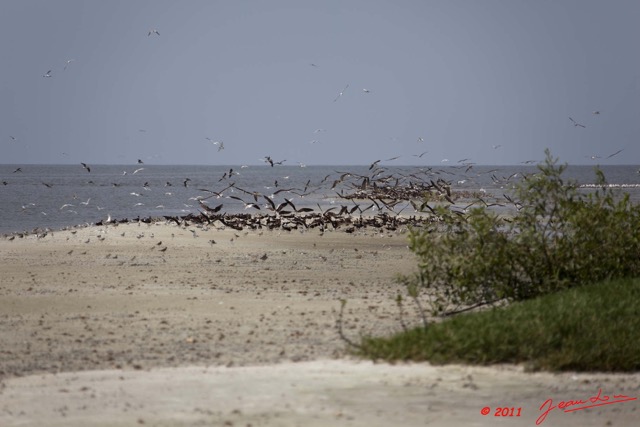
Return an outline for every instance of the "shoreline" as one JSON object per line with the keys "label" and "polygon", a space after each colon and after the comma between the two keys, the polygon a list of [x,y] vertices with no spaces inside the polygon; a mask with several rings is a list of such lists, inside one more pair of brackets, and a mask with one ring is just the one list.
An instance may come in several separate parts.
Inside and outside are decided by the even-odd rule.
{"label": "shoreline", "polygon": [[[395,425],[495,425],[495,416],[481,416],[482,407],[522,407],[526,414],[508,421],[510,425],[532,425],[543,401],[580,398],[598,391],[640,397],[640,374],[524,373],[522,366],[433,366],[428,363],[379,364],[351,358],[335,327],[341,299],[347,299],[343,332],[353,340],[362,334],[386,335],[401,330],[395,296],[404,290],[394,278],[416,268],[416,260],[408,248],[406,233],[368,227],[351,232],[331,231],[238,230],[144,222],[75,228],[21,239],[0,239],[0,296],[2,303],[0,325],[0,425],[102,425],[117,426],[145,424],[164,426],[191,425]],[[577,426],[630,425],[640,407],[636,401],[568,414],[555,411],[544,424]],[[410,326],[420,324],[420,316],[407,305],[404,320]]]}

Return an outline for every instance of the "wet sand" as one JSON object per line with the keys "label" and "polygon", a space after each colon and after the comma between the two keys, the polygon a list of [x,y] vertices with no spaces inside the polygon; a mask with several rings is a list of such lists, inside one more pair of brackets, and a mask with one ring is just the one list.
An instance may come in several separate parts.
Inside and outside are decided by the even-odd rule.
{"label": "wet sand", "polygon": [[[534,425],[544,400],[585,399],[598,392],[640,397],[640,375],[530,374],[511,366],[480,368],[460,366],[435,367],[428,364],[374,364],[351,357],[335,329],[340,299],[346,299],[345,333],[356,340],[360,334],[387,334],[401,329],[394,296],[402,291],[394,276],[412,271],[416,262],[403,233],[369,229],[351,234],[340,232],[237,231],[158,224],[126,224],[58,231],[43,237],[0,239],[0,425],[443,425],[488,425],[497,422],[493,414],[498,406],[523,408],[522,416],[500,421],[514,425]],[[638,415],[637,400],[566,413],[556,408],[543,425],[626,425]],[[405,322],[418,324],[418,316],[409,310]],[[485,405],[493,410],[485,417],[480,412]]]}

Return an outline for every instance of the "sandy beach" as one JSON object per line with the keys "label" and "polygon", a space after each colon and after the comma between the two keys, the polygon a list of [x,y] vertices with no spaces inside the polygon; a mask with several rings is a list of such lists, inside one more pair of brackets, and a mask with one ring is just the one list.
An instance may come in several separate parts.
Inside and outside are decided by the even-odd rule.
{"label": "sandy beach", "polygon": [[[387,334],[401,329],[395,297],[402,290],[395,280],[396,275],[414,270],[416,262],[402,229],[392,232],[369,228],[355,232],[241,231],[170,224],[127,224],[75,228],[36,236],[0,238],[0,426],[116,426],[139,425],[319,426],[458,425],[534,425],[544,411],[543,403],[583,399],[601,406],[568,412],[558,408],[551,410],[542,425],[585,426],[632,425],[639,416],[638,401],[615,396],[640,397],[640,375],[527,373],[519,366],[478,367],[372,363],[354,358],[337,332],[336,321],[341,299],[346,299],[345,333],[356,341],[361,334]],[[404,322],[418,324],[418,316],[409,310]],[[496,416],[497,408],[508,408],[505,416]]]}

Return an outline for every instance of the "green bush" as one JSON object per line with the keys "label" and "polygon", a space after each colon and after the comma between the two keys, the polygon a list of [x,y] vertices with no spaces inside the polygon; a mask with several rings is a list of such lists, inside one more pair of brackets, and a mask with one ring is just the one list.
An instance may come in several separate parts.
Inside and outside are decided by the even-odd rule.
{"label": "green bush", "polygon": [[476,313],[463,314],[432,325],[428,329],[416,328],[388,337],[364,337],[357,349],[358,354],[374,359],[423,361],[428,360],[432,363],[466,363],[486,365],[500,363],[525,363],[529,369],[593,371],[605,371],[632,372],[640,369],[640,279],[618,279],[562,291],[557,293]]}
{"label": "green bush", "polygon": [[418,270],[416,274],[399,278],[407,286],[412,296],[421,291],[428,292],[432,315],[440,315],[450,313],[464,308],[504,301],[523,300],[607,279],[640,276],[640,207],[630,203],[628,195],[617,195],[607,186],[603,173],[596,169],[598,189],[588,193],[579,189],[575,182],[565,182],[561,177],[567,165],[559,165],[547,149],[545,162],[538,166],[539,171],[516,184],[512,197],[515,213],[508,217],[500,216],[486,206],[474,208],[464,214],[442,207],[435,209],[434,220],[429,228],[411,229],[409,236],[411,250],[418,256]]}

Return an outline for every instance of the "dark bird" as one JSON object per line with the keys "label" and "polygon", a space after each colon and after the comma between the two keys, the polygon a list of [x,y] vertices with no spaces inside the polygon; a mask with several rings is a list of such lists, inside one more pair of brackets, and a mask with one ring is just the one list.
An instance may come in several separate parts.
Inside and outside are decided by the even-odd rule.
{"label": "dark bird", "polygon": [[144,164],[144,162],[140,159],[138,159],[137,162],[139,164]]}
{"label": "dark bird", "polygon": [[48,188],[52,188],[53,186],[53,185],[48,183],[42,182],[42,184],[46,186]]}
{"label": "dark bird", "polygon": [[155,34],[159,36],[160,34],[157,29],[152,29],[148,31],[148,36],[152,36],[150,35]]}
{"label": "dark bird", "polygon": [[584,128],[586,128],[586,126],[577,122],[573,119],[570,116],[569,119],[574,125],[574,127],[579,127],[577,126]]}
{"label": "dark bird", "polygon": [[612,154],[608,155],[607,158],[607,159],[615,156],[623,151],[623,149],[621,149],[617,151]]}
{"label": "dark bird", "polygon": [[90,170],[91,171],[89,166],[86,164],[81,162],[81,164],[85,170],[86,169],[90,174]]}
{"label": "dark bird", "polygon": [[22,169],[19,167],[12,172],[13,173],[22,172]]}
{"label": "dark bird", "polygon": [[418,155],[419,154],[413,154],[413,156],[420,158],[426,154],[428,153],[428,151],[424,151],[424,152]]}
{"label": "dark bird", "polygon": [[183,182],[184,187],[188,187],[188,182],[192,181],[189,179],[191,178],[186,178]]}

